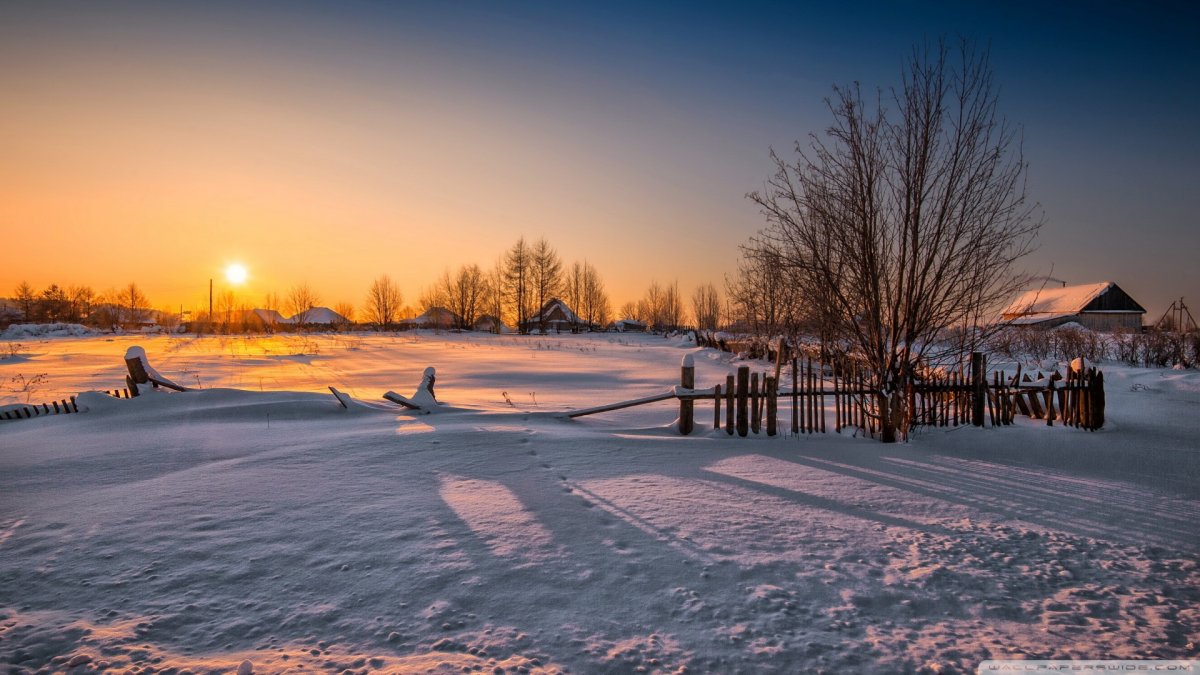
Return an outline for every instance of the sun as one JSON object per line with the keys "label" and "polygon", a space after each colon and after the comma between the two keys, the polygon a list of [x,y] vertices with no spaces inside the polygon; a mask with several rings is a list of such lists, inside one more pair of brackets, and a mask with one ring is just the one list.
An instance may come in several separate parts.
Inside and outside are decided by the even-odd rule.
{"label": "sun", "polygon": [[245,282],[248,276],[245,266],[239,263],[230,263],[225,270],[225,275],[228,281],[233,284],[241,284]]}

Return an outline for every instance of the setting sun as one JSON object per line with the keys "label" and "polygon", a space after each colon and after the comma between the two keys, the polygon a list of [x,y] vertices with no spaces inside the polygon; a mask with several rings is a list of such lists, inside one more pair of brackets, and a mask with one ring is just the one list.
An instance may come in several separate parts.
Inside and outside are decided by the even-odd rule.
{"label": "setting sun", "polygon": [[228,281],[233,284],[241,284],[245,282],[248,276],[248,273],[245,267],[239,263],[232,263],[225,268],[225,275]]}

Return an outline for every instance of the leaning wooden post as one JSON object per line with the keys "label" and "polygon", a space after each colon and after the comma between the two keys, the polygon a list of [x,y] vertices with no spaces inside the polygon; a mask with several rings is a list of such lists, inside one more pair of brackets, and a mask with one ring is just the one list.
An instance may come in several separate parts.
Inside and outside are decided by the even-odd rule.
{"label": "leaning wooden post", "polygon": [[728,435],[733,435],[734,431],[735,413],[735,376],[731,374],[726,377],[725,400],[725,430]]}
{"label": "leaning wooden post", "polygon": [[981,352],[972,352],[970,359],[970,376],[973,387],[972,404],[972,424],[977,427],[982,427],[984,423],[985,398],[987,394],[986,367],[985,355]]}
{"label": "leaning wooden post", "polygon": [[1048,380],[1048,387],[1045,395],[1046,405],[1046,414],[1047,426],[1053,426],[1055,415],[1054,401],[1055,391],[1054,379],[1051,376]]}
{"label": "leaning wooden post", "polygon": [[775,436],[777,432],[777,380],[773,377],[769,376],[765,378],[766,415],[767,419],[767,436]]}
{"label": "leaning wooden post", "polygon": [[737,371],[736,392],[736,420],[737,432],[739,436],[743,437],[747,436],[749,429],[748,425],[749,421],[748,399],[750,374],[748,366],[740,366]]}
{"label": "leaning wooden post", "polygon": [[753,433],[758,434],[760,430],[761,410],[761,404],[759,388],[759,374],[756,372],[751,374],[750,385],[751,412],[750,421],[750,428]]}
{"label": "leaning wooden post", "polygon": [[[682,435],[687,435],[691,433],[694,427],[694,400],[680,398],[679,421],[679,430]],[[695,371],[693,358],[691,354],[685,354],[682,358],[680,387],[684,390],[694,390],[695,384]]]}

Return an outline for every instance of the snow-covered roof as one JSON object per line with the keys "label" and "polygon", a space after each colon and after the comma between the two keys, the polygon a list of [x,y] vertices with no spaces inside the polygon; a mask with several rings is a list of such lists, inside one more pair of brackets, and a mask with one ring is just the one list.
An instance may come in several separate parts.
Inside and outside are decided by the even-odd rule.
{"label": "snow-covered roof", "polygon": [[[344,323],[348,321],[346,318],[326,307],[314,307],[303,317],[306,324],[331,324]],[[298,315],[290,318],[287,322],[296,323]]]}
{"label": "snow-covered roof", "polygon": [[542,317],[549,317],[554,311],[556,307],[560,309],[563,315],[563,320],[569,323],[581,324],[585,323],[564,301],[558,298],[550,298],[539,311],[526,320],[526,324],[535,324],[540,323]]}
{"label": "snow-covered roof", "polygon": [[[1005,318],[1011,320],[1025,318],[1025,323],[1032,323],[1077,314],[1096,298],[1114,286],[1113,282],[1098,283],[1054,288],[1045,288],[1026,291],[1010,304],[1002,313]],[[1034,321],[1027,320],[1036,318]]]}
{"label": "snow-covered roof", "polygon": [[435,306],[429,308],[419,316],[402,320],[401,323],[419,326],[428,325],[437,325],[441,326],[458,323],[459,319],[458,315],[449,309],[439,306]]}
{"label": "snow-covered roof", "polygon": [[256,308],[251,311],[266,324],[288,324],[292,323],[291,319],[284,317],[277,311],[273,309],[266,309]]}

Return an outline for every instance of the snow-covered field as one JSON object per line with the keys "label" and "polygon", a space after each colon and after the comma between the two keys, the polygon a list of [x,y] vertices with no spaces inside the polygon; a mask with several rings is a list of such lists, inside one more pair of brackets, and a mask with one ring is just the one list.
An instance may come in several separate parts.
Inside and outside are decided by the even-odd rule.
{"label": "snow-covered field", "polygon": [[[888,446],[848,435],[738,439],[711,432],[711,406],[697,405],[698,432],[684,439],[671,428],[675,407],[667,403],[567,421],[545,413],[657,393],[678,381],[680,357],[695,353],[699,387],[724,379],[731,357],[659,337],[622,335],[531,337],[412,333],[395,336],[228,338],[101,336],[26,339],[15,357],[0,341],[0,402],[56,400],[88,390],[123,387],[125,349],[141,344],[160,373],[201,390],[118,400],[91,393],[79,397],[90,412],[0,423],[0,662],[19,670],[281,671],[602,672],[972,672],[982,658],[1196,658],[1200,648],[1200,373],[1106,367],[1109,426],[1096,434],[1019,419],[1011,429],[922,430],[911,443]],[[426,365],[437,367],[437,396],[456,410],[429,415],[406,412],[378,399],[388,389],[411,395]],[[327,390],[330,384],[369,404],[342,410]],[[12,377],[43,374],[34,391],[13,392]]]}

